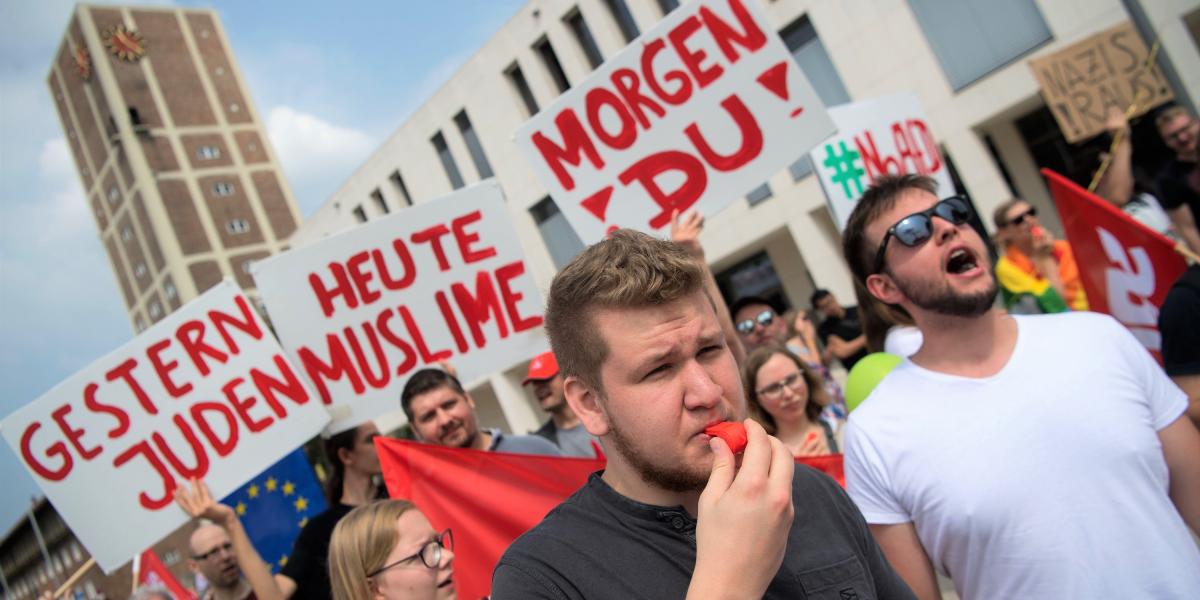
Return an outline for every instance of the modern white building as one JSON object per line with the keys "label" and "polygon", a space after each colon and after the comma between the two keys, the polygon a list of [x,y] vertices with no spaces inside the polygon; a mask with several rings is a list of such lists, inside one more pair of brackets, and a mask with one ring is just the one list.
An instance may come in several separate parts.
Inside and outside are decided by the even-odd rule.
{"label": "modern white building", "polygon": [[[1195,110],[1200,94],[1200,2],[1192,0],[757,0],[826,105],[911,91],[918,95],[962,192],[968,193],[986,222],[995,205],[1017,195],[1041,208],[1050,227],[1058,229],[1048,192],[1037,171],[1041,165],[1084,178],[1095,166],[1100,143],[1067,145],[1042,99],[1028,62],[1122,22],[1132,21],[1150,46],[1157,37],[1161,44],[1159,59],[1179,101]],[[297,247],[414,203],[430,201],[467,184],[494,176],[503,188],[534,276],[544,291],[556,270],[583,247],[516,147],[512,135],[521,124],[662,18],[679,3],[673,0],[530,0],[389,138],[290,239]],[[840,253],[840,238],[803,150],[798,148],[796,164],[775,174],[741,201],[709,219],[701,241],[727,296],[753,294],[774,298],[783,305],[806,306],[815,287],[829,288],[846,305],[854,302],[851,280]],[[524,364],[471,385],[483,423],[522,434],[545,418],[520,386]],[[1162,160],[1164,149],[1155,143],[1152,122],[1135,127],[1135,159]]]}

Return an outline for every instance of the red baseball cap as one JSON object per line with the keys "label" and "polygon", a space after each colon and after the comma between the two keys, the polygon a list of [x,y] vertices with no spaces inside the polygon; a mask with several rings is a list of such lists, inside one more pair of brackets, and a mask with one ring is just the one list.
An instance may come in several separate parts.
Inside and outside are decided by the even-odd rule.
{"label": "red baseball cap", "polygon": [[559,367],[556,359],[552,351],[547,351],[533,358],[530,362],[526,378],[523,380],[522,385],[526,385],[533,381],[538,381],[550,379],[559,373]]}

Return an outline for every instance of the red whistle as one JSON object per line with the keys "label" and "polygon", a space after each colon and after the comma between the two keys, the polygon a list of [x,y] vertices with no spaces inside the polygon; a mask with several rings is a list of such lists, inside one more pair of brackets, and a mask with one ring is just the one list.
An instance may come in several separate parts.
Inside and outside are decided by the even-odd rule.
{"label": "red whistle", "polygon": [[747,436],[744,425],[738,422],[727,421],[715,424],[706,428],[704,433],[714,437],[718,437],[723,440],[734,454],[741,453],[745,448],[747,444]]}

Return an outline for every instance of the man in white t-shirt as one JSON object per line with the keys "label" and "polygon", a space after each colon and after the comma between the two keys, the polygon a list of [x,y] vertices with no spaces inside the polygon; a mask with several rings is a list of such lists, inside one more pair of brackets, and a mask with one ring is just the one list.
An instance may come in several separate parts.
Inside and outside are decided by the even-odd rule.
{"label": "man in white t-shirt", "polygon": [[992,308],[997,288],[983,240],[970,226],[971,206],[962,198],[938,199],[934,180],[913,175],[880,178],[860,200],[847,224],[843,253],[862,288],[881,301],[905,308],[925,338],[919,351],[892,371],[851,416],[845,434],[847,487],[887,557],[920,598],[940,598],[934,569],[952,578],[962,598],[1196,598],[1200,592],[1200,552],[1187,529],[1200,530],[1200,434],[1185,415],[1186,399],[1132,335],[1109,316],[1088,312],[1014,317]]}

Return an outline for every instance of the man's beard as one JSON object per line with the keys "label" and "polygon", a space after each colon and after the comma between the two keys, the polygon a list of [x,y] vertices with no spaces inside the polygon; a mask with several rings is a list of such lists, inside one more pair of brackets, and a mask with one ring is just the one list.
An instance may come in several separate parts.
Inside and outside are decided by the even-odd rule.
{"label": "man's beard", "polygon": [[694,472],[679,468],[665,467],[656,463],[648,456],[629,438],[625,436],[621,428],[609,417],[611,438],[616,450],[633,468],[646,483],[671,492],[685,492],[702,490],[707,484],[709,473],[707,469],[700,472]]}
{"label": "man's beard", "polygon": [[920,308],[948,316],[961,317],[976,317],[986,313],[992,308],[999,290],[995,277],[991,278],[989,287],[979,292],[966,294],[956,292],[946,281],[940,280],[909,281],[893,276],[893,279],[900,290],[911,302]]}

